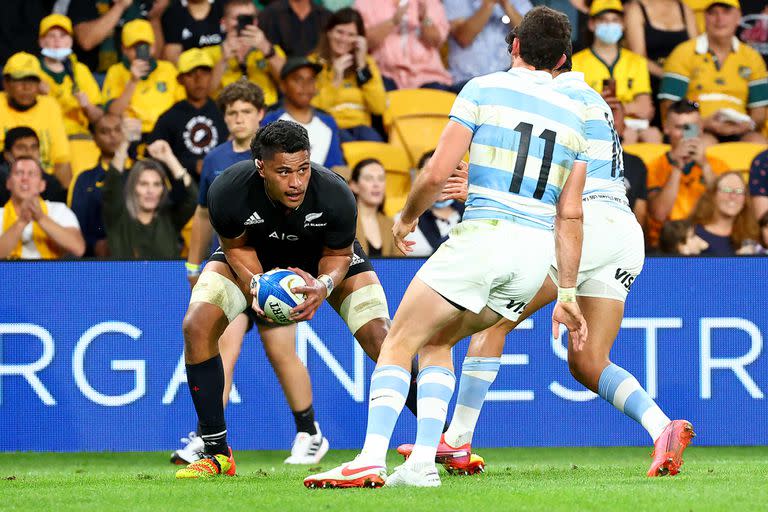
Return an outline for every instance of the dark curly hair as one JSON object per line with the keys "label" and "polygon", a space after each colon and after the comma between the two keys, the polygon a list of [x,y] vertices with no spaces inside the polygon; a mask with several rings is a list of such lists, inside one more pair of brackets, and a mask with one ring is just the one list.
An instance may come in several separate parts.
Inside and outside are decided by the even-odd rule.
{"label": "dark curly hair", "polygon": [[294,153],[305,150],[309,152],[310,148],[310,144],[307,132],[305,128],[295,122],[284,120],[277,120],[259,129],[251,141],[251,151],[253,159],[264,160],[271,160],[276,153]]}
{"label": "dark curly hair", "polygon": [[222,113],[225,113],[226,107],[237,101],[242,101],[253,104],[259,110],[265,109],[265,102],[263,90],[257,85],[251,82],[243,76],[240,79],[224,87],[217,99],[217,106]]}
{"label": "dark curly hair", "polygon": [[571,39],[571,28],[568,17],[564,14],[544,6],[539,6],[526,13],[519,25],[510,31],[506,38],[510,52],[513,41],[516,37],[520,42],[520,57],[528,64],[537,69],[552,70],[566,50]]}

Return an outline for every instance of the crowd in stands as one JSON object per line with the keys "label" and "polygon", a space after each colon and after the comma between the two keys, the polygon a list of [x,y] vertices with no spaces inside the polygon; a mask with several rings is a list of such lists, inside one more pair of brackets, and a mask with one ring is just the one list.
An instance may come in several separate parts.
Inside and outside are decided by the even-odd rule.
{"label": "crowd in stands", "polygon": [[[187,259],[187,273],[193,282],[216,240],[207,214],[207,191],[216,175],[235,162],[250,159],[249,142],[260,126],[281,118],[299,123],[309,131],[312,160],[346,177],[358,203],[358,239],[370,256],[398,256],[389,233],[413,178],[430,157],[455,95],[473,77],[510,68],[506,35],[535,4],[565,11],[573,25],[573,69],[614,108],[616,128],[624,144],[624,175],[629,203],[645,231],[649,253],[720,256],[765,254],[768,243],[768,6],[764,0],[165,0],[4,0],[5,16],[0,21],[0,64],[3,76],[0,97],[0,259],[108,258],[131,259]],[[449,199],[436,202],[419,220],[412,256],[430,256],[460,220],[464,204]]]}

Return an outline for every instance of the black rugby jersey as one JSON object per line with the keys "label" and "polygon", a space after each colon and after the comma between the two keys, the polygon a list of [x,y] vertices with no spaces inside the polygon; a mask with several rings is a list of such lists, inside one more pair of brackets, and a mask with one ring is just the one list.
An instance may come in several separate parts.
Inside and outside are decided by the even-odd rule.
{"label": "black rugby jersey", "polygon": [[233,164],[214,180],[208,193],[208,205],[211,224],[218,234],[226,238],[235,238],[245,232],[247,236],[247,246],[255,248],[264,271],[277,267],[295,266],[315,275],[324,247],[339,249],[351,246],[355,238],[357,211],[355,197],[341,176],[317,164],[311,163],[311,174],[303,202],[296,210],[287,210],[283,204],[274,202],[267,196],[264,181],[251,159]]}

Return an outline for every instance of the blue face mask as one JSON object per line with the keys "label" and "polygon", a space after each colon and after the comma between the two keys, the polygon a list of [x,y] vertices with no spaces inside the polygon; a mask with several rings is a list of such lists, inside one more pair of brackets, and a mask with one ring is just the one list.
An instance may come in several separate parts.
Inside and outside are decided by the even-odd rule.
{"label": "blue face mask", "polygon": [[434,208],[438,209],[447,207],[453,204],[454,200],[450,199],[449,200],[439,201],[433,203],[432,208]]}
{"label": "blue face mask", "polygon": [[623,37],[623,26],[619,23],[600,23],[596,25],[595,32],[595,36],[604,43],[609,44],[615,44]]}
{"label": "blue face mask", "polygon": [[41,52],[43,56],[59,61],[64,61],[72,52],[72,48],[42,48]]}

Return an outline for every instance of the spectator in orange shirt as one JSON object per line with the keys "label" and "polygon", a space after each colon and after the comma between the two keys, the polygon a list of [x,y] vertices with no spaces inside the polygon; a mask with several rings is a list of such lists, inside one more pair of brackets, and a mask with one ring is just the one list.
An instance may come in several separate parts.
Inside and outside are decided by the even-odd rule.
{"label": "spectator in orange shirt", "polygon": [[669,151],[648,166],[648,198],[649,212],[647,240],[652,247],[657,247],[661,224],[667,220],[676,220],[687,218],[692,212],[700,197],[715,180],[716,176],[728,170],[727,166],[722,161],[705,157],[705,146],[702,136],[702,123],[698,104],[685,100],[680,100],[670,105],[663,130],[669,139],[671,147]]}

